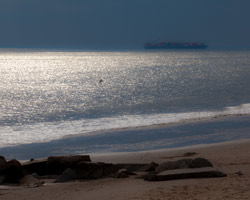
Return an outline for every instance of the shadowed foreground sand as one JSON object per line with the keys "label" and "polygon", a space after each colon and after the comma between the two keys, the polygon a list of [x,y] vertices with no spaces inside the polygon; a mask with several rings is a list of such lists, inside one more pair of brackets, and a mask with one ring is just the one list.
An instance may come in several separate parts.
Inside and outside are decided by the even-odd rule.
{"label": "shadowed foreground sand", "polygon": [[[30,188],[26,186],[16,187],[0,186],[0,200],[17,200],[32,199],[41,200],[45,199],[76,200],[95,200],[99,199],[106,200],[116,200],[135,199],[139,200],[180,199],[195,199],[199,200],[206,199],[250,199],[250,140],[234,142],[192,147],[178,149],[153,151],[134,153],[124,153],[104,155],[91,155],[92,161],[102,161],[116,163],[142,163],[154,161],[160,163],[167,161],[171,161],[183,158],[184,154],[188,152],[194,152],[198,153],[190,158],[202,157],[211,161],[214,166],[228,175],[227,177],[223,178],[197,179],[179,180],[159,182],[147,182],[140,179],[136,179],[132,176],[124,179],[114,179],[110,178],[86,181],[55,184],[49,184],[38,187]],[[242,175],[237,172],[241,171]]]}

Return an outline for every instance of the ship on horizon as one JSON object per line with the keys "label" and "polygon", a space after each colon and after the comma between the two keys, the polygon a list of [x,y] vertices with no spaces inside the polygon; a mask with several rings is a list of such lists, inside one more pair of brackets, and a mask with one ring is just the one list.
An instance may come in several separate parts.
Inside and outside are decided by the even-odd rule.
{"label": "ship on horizon", "polygon": [[144,48],[147,49],[207,49],[208,47],[205,43],[201,43],[193,42],[192,43],[188,42],[161,42],[159,43],[144,43]]}

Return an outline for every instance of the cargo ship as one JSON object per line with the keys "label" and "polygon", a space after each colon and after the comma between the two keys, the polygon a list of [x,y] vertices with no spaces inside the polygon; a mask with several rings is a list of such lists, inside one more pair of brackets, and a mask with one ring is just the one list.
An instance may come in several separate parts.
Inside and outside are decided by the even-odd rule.
{"label": "cargo ship", "polygon": [[144,43],[144,48],[147,49],[206,49],[209,47],[204,43],[198,43],[194,42],[192,43],[186,42],[180,43],[182,42],[161,42],[159,43]]}

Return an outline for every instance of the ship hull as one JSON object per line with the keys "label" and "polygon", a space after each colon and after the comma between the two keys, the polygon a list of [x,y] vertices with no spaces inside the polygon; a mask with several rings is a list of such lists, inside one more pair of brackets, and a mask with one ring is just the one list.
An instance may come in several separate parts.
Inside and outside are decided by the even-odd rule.
{"label": "ship hull", "polygon": [[209,47],[203,43],[145,43],[144,46],[145,49],[206,49]]}

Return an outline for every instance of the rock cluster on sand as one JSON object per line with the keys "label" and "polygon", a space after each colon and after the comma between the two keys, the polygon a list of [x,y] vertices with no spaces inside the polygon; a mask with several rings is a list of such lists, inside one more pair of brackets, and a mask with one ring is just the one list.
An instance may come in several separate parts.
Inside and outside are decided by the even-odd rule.
{"label": "rock cluster on sand", "polygon": [[221,172],[214,168],[212,164],[206,159],[202,158],[197,158],[195,159],[183,159],[171,162],[166,162],[161,164],[155,168],[155,172],[147,174],[144,176],[144,180],[151,181],[159,181],[174,180],[179,179],[198,178],[202,178],[221,177],[225,177],[226,175],[225,173]]}
{"label": "rock cluster on sand", "polygon": [[158,181],[178,179],[189,178],[223,177],[225,174],[216,170],[208,160],[202,158],[190,159],[184,159],[176,161],[159,164],[153,162],[148,164],[117,164],[98,162],[91,162],[89,155],[75,155],[71,156],[54,156],[43,159],[36,160],[32,159],[31,161],[21,164],[19,161],[15,160],[6,161],[6,158],[0,156],[0,184],[13,183],[18,183],[30,185],[30,184],[37,185],[42,184],[44,179],[53,178],[55,182],[65,182],[83,179],[96,179],[106,177],[121,178],[125,178],[131,175],[136,175],[137,172],[143,173],[144,180],[151,181]]}

